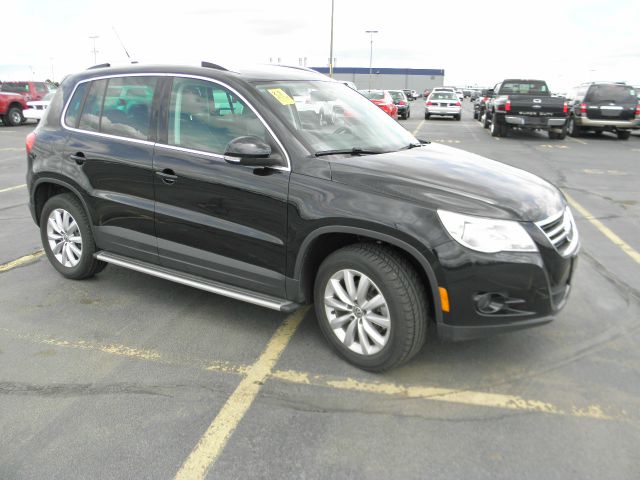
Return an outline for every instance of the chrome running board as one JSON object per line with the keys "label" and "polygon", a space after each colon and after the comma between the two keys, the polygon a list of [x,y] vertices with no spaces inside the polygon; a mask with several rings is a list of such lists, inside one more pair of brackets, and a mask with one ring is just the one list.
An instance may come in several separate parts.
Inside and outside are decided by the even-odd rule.
{"label": "chrome running board", "polygon": [[99,251],[93,255],[97,259],[112,264],[181,284],[246,302],[287,313],[295,311],[300,305],[292,301],[258,293],[252,291],[229,285],[157,265],[105,251]]}

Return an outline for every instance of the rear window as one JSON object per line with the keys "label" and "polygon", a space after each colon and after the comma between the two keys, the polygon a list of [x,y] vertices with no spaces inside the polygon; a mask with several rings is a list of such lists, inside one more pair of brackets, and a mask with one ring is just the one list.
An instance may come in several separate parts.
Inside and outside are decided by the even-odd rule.
{"label": "rear window", "polygon": [[405,100],[406,100],[406,98],[404,92],[400,91],[389,91],[390,94],[394,101]]}
{"label": "rear window", "polygon": [[365,90],[360,92],[361,93],[366,97],[370,99],[383,100],[384,98],[384,92],[380,91],[371,91]]}
{"label": "rear window", "polygon": [[632,87],[625,85],[592,85],[589,90],[586,100],[590,102],[609,102],[613,103],[618,102],[631,102],[635,103],[637,99],[636,92]]}
{"label": "rear window", "polygon": [[430,99],[433,100],[458,100],[457,96],[453,93],[447,92],[436,92],[431,95]]}
{"label": "rear window", "polygon": [[29,84],[25,82],[7,82],[0,85],[0,91],[4,92],[15,93],[29,93]]}
{"label": "rear window", "polygon": [[89,83],[80,83],[76,89],[71,100],[68,105],[65,115],[64,123],[70,127],[76,128],[77,126],[80,111]]}
{"label": "rear window", "polygon": [[548,88],[545,82],[539,81],[531,81],[529,82],[504,82],[500,89],[500,94],[529,95],[548,94]]}

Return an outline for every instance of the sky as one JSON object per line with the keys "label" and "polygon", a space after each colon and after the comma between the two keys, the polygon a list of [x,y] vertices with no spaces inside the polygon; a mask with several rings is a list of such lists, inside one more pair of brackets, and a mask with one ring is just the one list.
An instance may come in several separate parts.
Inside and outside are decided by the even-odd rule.
{"label": "sky", "polygon": [[[538,0],[534,2],[485,0],[446,2],[442,1],[335,0],[334,31],[334,65],[345,67],[369,67],[370,39],[365,30],[378,30],[373,42],[373,67],[445,69],[445,84],[490,86],[507,77],[545,78],[553,91],[562,92],[583,81],[614,80],[640,85],[640,0]],[[118,35],[134,61],[144,63],[198,64],[203,60],[230,66],[274,62],[297,65],[306,56],[308,66],[327,66],[329,55],[331,0],[188,0],[172,1],[122,0],[22,0],[19,9],[12,9],[13,24],[28,27],[17,40],[3,42],[0,52],[0,80],[54,79],[59,81],[65,75],[94,65],[93,40],[88,37],[96,36],[96,63],[124,64],[129,62]]]}

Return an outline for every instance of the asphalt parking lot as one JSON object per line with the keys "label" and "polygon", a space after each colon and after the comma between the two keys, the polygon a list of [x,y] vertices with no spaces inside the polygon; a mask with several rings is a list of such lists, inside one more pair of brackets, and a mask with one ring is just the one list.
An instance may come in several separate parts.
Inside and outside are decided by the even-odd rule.
{"label": "asphalt parking lot", "polygon": [[467,99],[462,121],[435,118],[424,120],[422,99],[412,102],[411,119],[400,122],[419,137],[466,150],[536,173],[562,188],[574,210],[583,244],[570,300],[555,322],[535,329],[464,343],[444,343],[431,336],[420,354],[403,367],[381,374],[364,373],[338,358],[323,339],[311,310],[301,310],[289,316],[112,266],[91,280],[78,282],[63,279],[42,256],[39,233],[28,212],[25,179],[24,138],[34,125],[11,128],[0,126],[0,420],[0,479],[79,478],[235,478],[568,479],[637,479],[640,471],[640,162],[640,134],[622,142],[609,134],[550,141],[545,133],[513,133],[507,138],[492,138],[473,117]]}

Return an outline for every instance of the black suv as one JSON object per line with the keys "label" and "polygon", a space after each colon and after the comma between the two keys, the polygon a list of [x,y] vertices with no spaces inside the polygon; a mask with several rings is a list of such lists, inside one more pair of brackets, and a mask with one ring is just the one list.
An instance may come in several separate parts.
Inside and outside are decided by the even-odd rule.
{"label": "black suv", "polygon": [[632,129],[640,128],[640,106],[636,90],[631,86],[622,83],[600,82],[590,82],[576,87],[567,95],[569,106],[569,118],[567,126],[567,131],[570,136],[576,137],[585,131],[590,130],[597,134],[607,131],[616,133],[618,138],[624,140],[628,139]]}
{"label": "black suv", "polygon": [[[325,76],[292,67],[269,66],[249,71],[231,71],[209,63],[201,67],[147,66],[90,69],[65,79],[35,131],[27,136],[28,181],[31,213],[41,232],[44,249],[53,267],[70,280],[95,275],[109,263],[284,312],[314,301],[318,322],[326,338],[343,357],[364,369],[381,370],[405,362],[421,349],[430,319],[443,337],[459,340],[547,323],[566,301],[579,244],[575,223],[560,190],[532,174],[446,146],[419,141],[361,94]],[[332,122],[318,122],[316,112],[323,105],[335,113]]]}

